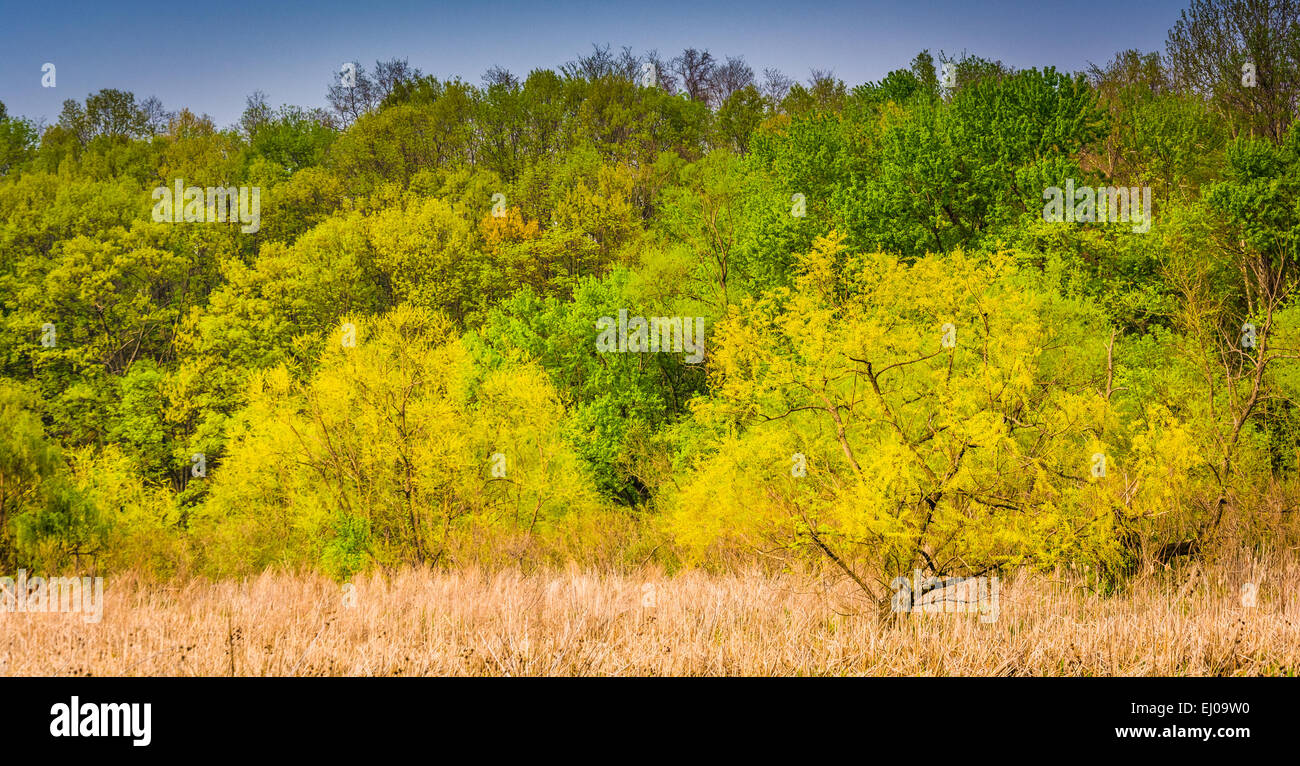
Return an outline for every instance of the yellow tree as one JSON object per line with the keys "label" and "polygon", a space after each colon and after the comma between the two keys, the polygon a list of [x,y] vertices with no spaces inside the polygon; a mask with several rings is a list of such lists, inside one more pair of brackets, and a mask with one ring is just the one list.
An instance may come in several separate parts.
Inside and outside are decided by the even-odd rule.
{"label": "yellow tree", "polygon": [[528,364],[485,371],[476,367],[446,318],[402,305],[379,320],[346,319],[331,339],[311,380],[296,382],[284,367],[256,376],[226,461],[213,472],[213,486],[202,527],[235,568],[256,568],[274,560],[316,557],[330,570],[345,574],[375,563],[437,563],[445,559],[458,533],[469,528],[528,536],[567,516],[594,508],[595,497],[570,448],[558,436],[564,412],[544,372]]}
{"label": "yellow tree", "polygon": [[670,502],[670,525],[678,539],[694,549],[729,543],[765,550],[807,550],[827,558],[876,598],[889,578],[921,568],[938,575],[974,575],[1009,564],[1113,560],[1119,553],[1123,515],[1116,503],[1115,447],[1103,438],[1115,427],[1105,391],[1109,332],[1099,312],[1042,286],[1038,277],[1017,271],[1010,257],[929,256],[909,265],[885,255],[848,256],[838,234],[817,239],[793,291],[781,289],[743,304],[718,326],[713,342],[712,396],[698,405],[695,420],[710,436],[697,438],[694,471]]}

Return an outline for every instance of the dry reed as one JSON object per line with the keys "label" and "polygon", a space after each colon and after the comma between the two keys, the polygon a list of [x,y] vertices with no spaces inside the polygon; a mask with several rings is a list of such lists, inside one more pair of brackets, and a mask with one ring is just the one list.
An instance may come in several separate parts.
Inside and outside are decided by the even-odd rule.
{"label": "dry reed", "polygon": [[[0,613],[0,675],[1063,675],[1292,675],[1300,671],[1300,565],[1289,555],[1238,560],[1137,576],[1117,594],[1099,595],[1083,578],[1022,573],[1001,580],[997,621],[985,624],[974,614],[882,615],[846,583],[795,575],[681,573],[667,578],[658,572],[633,575],[570,570],[533,573],[411,570],[359,578],[350,591],[321,576],[268,573],[242,581],[154,583],[129,575],[106,579],[104,619],[93,625],[78,614]],[[1240,590],[1247,581],[1259,586],[1255,607],[1244,606]]]}

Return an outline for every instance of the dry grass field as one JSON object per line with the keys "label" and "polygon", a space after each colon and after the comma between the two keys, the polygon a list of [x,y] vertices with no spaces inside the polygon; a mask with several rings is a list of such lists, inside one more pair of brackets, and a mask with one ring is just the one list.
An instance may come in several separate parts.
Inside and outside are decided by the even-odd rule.
{"label": "dry grass field", "polygon": [[[975,614],[882,615],[844,583],[791,575],[681,573],[632,576],[574,570],[532,574],[411,571],[359,579],[350,593],[322,576],[269,573],[244,581],[155,584],[128,576],[106,579],[104,619],[91,625],[78,614],[0,613],[0,675],[1108,675],[1295,675],[1300,669],[1300,566],[1292,554],[1141,574],[1114,595],[1099,596],[1081,579],[1021,573],[1001,581],[998,620],[986,624]],[[1255,607],[1244,606],[1240,590],[1247,581],[1259,586]]]}

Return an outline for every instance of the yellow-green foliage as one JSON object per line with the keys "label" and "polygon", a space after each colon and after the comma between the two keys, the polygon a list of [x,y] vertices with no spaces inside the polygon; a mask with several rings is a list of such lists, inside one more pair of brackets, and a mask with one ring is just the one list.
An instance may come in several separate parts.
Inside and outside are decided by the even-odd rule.
{"label": "yellow-green foliage", "polygon": [[[784,565],[800,555],[879,582],[914,569],[953,575],[1022,564],[1120,570],[1185,554],[1220,555],[1226,542],[1291,547],[1300,459],[1300,312],[1293,299],[1300,228],[1300,126],[1263,133],[1164,87],[1160,61],[1123,54],[1088,78],[964,58],[955,86],[942,93],[930,54],[859,88],[826,77],[781,96],[743,87],[718,104],[709,87],[684,98],[610,71],[611,58],[477,86],[422,76],[390,61],[382,88],[330,89],[337,115],[251,100],[235,131],[178,106],[166,125],[123,90],[68,103],[46,131],[0,110],[0,566],[242,575],[270,566],[316,568],[337,575],[400,564],[731,565],[740,553]],[[231,221],[153,221],[155,189],[179,184],[261,189],[258,231]],[[1154,210],[1141,228],[1112,221],[1045,222],[1043,190],[1153,187]],[[704,353],[609,353],[596,342],[603,319],[623,316],[703,321]],[[384,91],[382,105],[351,97]]]}
{"label": "yellow-green foliage", "polygon": [[[711,350],[713,397],[698,402],[696,417],[715,432],[715,442],[698,453],[692,474],[668,502],[671,526],[678,541],[699,552],[719,543],[769,550],[784,545],[836,557],[886,578],[918,567],[938,571],[975,571],[1006,563],[1106,562],[1117,557],[1116,512],[1108,489],[1119,481],[1111,434],[1117,424],[1103,394],[1109,329],[1097,311],[1048,290],[1002,255],[983,261],[961,255],[925,257],[909,265],[887,255],[849,256],[837,235],[818,238],[794,290],[779,290],[744,304],[718,327]],[[1106,454],[1107,476],[1093,478],[1095,453]],[[952,324],[951,345],[944,347],[945,325]]]}
{"label": "yellow-green foliage", "polygon": [[447,320],[404,305],[371,323],[356,319],[356,346],[346,346],[343,328],[332,337],[311,380],[299,384],[281,367],[255,376],[230,449],[195,528],[209,565],[215,571],[246,570],[272,564],[314,561],[343,575],[370,563],[437,562],[460,531],[471,526],[544,535],[559,518],[591,512],[596,499],[571,450],[558,436],[563,411],[545,374],[532,364],[505,367],[480,375]]}
{"label": "yellow-green foliage", "polygon": [[[188,551],[181,533],[183,510],[178,508],[171,488],[150,486],[141,481],[133,469],[133,460],[117,446],[109,444],[101,449],[81,448],[71,456],[72,472],[76,483],[102,518],[105,529],[101,545],[96,548],[94,562],[101,571],[118,571],[132,567],[161,576],[183,574],[188,566]],[[82,560],[80,564],[84,567],[91,562]]]}

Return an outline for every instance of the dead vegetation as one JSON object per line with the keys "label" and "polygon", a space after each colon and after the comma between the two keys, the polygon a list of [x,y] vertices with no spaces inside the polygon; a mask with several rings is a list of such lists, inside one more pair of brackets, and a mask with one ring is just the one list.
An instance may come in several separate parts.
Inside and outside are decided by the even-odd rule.
{"label": "dead vegetation", "polygon": [[[106,579],[104,619],[89,625],[80,614],[0,613],[0,675],[792,675],[1295,675],[1300,669],[1300,566],[1290,553],[1153,572],[1133,578],[1119,593],[1101,594],[1084,576],[1019,573],[1001,579],[997,621],[984,623],[977,614],[884,614],[865,602],[852,582],[792,575],[645,572],[637,575],[571,570],[534,573],[412,570],[361,578],[349,589],[321,576],[269,573],[245,581],[153,583],[132,575]],[[1256,584],[1255,606],[1242,604],[1245,583]]]}

